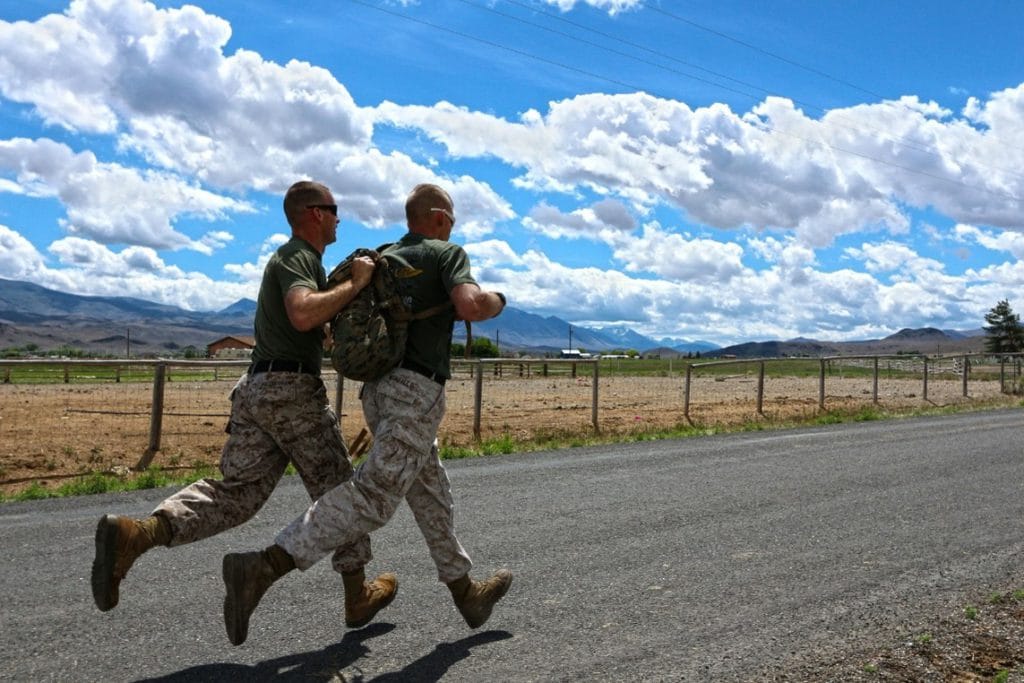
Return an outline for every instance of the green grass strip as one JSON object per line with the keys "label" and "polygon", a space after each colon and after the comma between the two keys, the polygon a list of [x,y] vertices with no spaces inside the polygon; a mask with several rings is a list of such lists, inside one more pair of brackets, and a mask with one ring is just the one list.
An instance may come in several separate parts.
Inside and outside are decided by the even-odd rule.
{"label": "green grass strip", "polygon": [[[808,419],[775,422],[753,421],[738,425],[725,426],[692,424],[680,424],[673,427],[627,434],[598,435],[563,432],[540,433],[529,439],[516,439],[507,433],[471,446],[441,446],[440,458],[450,460],[506,454],[555,450],[619,443],[632,443],[706,436],[723,433],[778,431],[812,425],[824,425],[981,411],[1005,406],[975,406],[963,405],[914,409],[906,411],[887,411],[871,405],[851,410],[832,410]],[[21,492],[7,495],[0,494],[0,503],[158,488],[168,486],[183,486],[202,478],[219,478],[219,470],[213,466],[202,466],[184,470],[164,471],[156,467],[134,476],[125,477],[106,473],[93,473],[76,479],[52,489],[35,482]],[[290,464],[284,474],[295,475],[295,469]],[[1024,408],[1024,400],[1016,405]]]}

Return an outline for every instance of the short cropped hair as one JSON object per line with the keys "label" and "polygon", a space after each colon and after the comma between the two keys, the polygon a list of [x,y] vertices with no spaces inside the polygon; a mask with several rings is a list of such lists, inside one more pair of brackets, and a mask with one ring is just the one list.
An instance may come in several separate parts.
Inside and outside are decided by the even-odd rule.
{"label": "short cropped hair", "polygon": [[303,180],[295,183],[287,190],[283,202],[283,209],[287,220],[290,226],[296,227],[299,218],[308,205],[324,203],[330,192],[326,186],[318,182]]}
{"label": "short cropped hair", "polygon": [[449,194],[439,186],[432,184],[425,183],[416,185],[408,196],[405,206],[406,217],[408,224],[413,225],[428,220],[432,208],[441,208],[449,211],[453,210],[453,203]]}

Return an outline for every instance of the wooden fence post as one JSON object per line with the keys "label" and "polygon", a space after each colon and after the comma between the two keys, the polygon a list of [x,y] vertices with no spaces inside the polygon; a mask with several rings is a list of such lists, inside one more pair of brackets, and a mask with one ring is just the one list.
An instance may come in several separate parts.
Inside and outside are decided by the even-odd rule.
{"label": "wooden fence post", "polygon": [[765,363],[762,359],[759,363],[758,374],[756,410],[757,414],[763,417],[763,403],[764,385]]}
{"label": "wooden fence post", "polygon": [[686,369],[684,385],[684,417],[689,423],[690,421],[689,409],[690,403],[691,379],[692,371],[692,362],[691,364],[687,364]]}
{"label": "wooden fence post", "polygon": [[474,402],[474,422],[473,431],[474,437],[477,442],[481,442],[481,422],[482,400],[483,372],[483,367],[482,362],[478,360],[475,373]]}
{"label": "wooden fence post", "polygon": [[820,361],[819,384],[819,410],[824,411],[825,401],[825,383],[826,361],[823,357]]}
{"label": "wooden fence post", "polygon": [[157,363],[154,369],[154,380],[152,398],[149,446],[134,468],[138,471],[147,470],[156,452],[160,450],[165,381],[167,372],[167,363]]}
{"label": "wooden fence post", "polygon": [[878,403],[878,391],[879,369],[878,357],[874,355],[873,360],[873,403],[877,405]]}
{"label": "wooden fence post", "polygon": [[595,434],[600,432],[598,419],[599,379],[599,361],[595,360],[593,364],[592,408],[592,422]]}
{"label": "wooden fence post", "polygon": [[968,355],[964,354],[962,358],[962,396],[966,398],[968,395],[968,380],[969,368],[968,364],[969,362]]}
{"label": "wooden fence post", "polygon": [[924,355],[923,360],[923,400],[926,401],[928,400],[928,357]]}

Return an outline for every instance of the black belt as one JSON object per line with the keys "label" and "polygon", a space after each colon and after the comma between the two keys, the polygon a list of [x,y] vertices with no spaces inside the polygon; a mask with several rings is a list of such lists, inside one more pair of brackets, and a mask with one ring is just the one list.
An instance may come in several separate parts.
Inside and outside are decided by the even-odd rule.
{"label": "black belt", "polygon": [[249,368],[248,374],[253,375],[268,372],[285,372],[300,373],[318,376],[320,375],[320,368],[308,365],[304,365],[298,361],[280,360],[266,360],[253,363]]}
{"label": "black belt", "polygon": [[409,360],[405,360],[401,363],[400,367],[417,373],[443,386],[446,384],[446,377],[440,373],[434,371],[414,361]]}

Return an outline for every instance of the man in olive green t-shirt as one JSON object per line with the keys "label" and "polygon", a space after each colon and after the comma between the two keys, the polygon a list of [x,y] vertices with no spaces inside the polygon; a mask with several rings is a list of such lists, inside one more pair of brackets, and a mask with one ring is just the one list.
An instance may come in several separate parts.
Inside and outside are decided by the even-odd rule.
{"label": "man in olive green t-shirt", "polygon": [[378,380],[363,384],[361,396],[364,414],[374,437],[370,452],[351,480],[334,487],[278,535],[275,544],[262,551],[225,555],[223,569],[227,593],[224,606],[225,624],[230,641],[237,645],[246,639],[250,616],[271,584],[293,568],[307,569],[335,548],[347,546],[387,523],[402,500],[406,500],[426,541],[440,581],[448,585],[458,609],[471,629],[481,626],[511,585],[513,574],[504,568],[482,582],[469,579],[472,562],[453,531],[453,503],[449,481],[438,455],[436,434],[445,410],[444,384],[450,375],[449,358],[452,333],[455,318],[477,322],[499,315],[506,303],[502,293],[482,291],[471,275],[469,260],[463,248],[448,242],[455,220],[452,201],[448,193],[435,185],[417,185],[405,202],[409,232],[385,253],[393,251],[421,273],[403,282],[417,312],[450,300],[453,306],[444,313],[411,323],[404,362]]}
{"label": "man in olive green t-shirt", "polygon": [[[329,189],[320,183],[300,180],[288,189],[282,206],[292,232],[291,239],[272,255],[265,268],[258,297],[254,324],[256,341],[251,365],[231,392],[231,416],[220,465],[222,479],[202,479],[166,499],[145,520],[106,514],[98,524],[92,578],[93,596],[100,611],[112,610],[119,602],[119,585],[136,559],[155,545],[176,546],[204,539],[249,520],[264,504],[290,463],[294,464],[312,500],[351,477],[352,468],[320,375],[325,324],[369,282],[375,265],[368,259],[356,259],[351,280],[327,291],[322,256],[326,246],[336,241],[337,206]],[[342,574],[346,597],[346,621],[368,620],[393,597],[397,585],[393,575],[385,574],[377,581],[365,583],[363,568],[370,558],[369,538],[364,535],[334,549],[333,567]]]}

